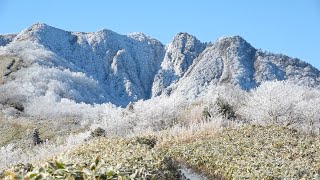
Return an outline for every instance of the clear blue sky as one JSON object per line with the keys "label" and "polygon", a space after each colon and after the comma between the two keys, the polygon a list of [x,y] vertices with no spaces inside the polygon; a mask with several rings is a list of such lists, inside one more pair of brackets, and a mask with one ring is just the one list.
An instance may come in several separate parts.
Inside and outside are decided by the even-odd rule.
{"label": "clear blue sky", "polygon": [[132,32],[143,32],[148,35],[158,39],[166,45],[173,37],[177,32],[187,32],[195,36],[202,41],[215,41],[219,36],[240,35],[255,47],[272,52],[281,53],[304,60],[320,68],[320,0],[203,0],[196,1],[192,0],[163,0],[159,1],[145,0],[56,0],[49,1],[43,0],[0,0],[0,34],[18,32],[36,22],[43,22],[49,25],[63,29],[73,31],[88,31],[90,32],[105,28],[115,31],[121,34],[126,34]]}

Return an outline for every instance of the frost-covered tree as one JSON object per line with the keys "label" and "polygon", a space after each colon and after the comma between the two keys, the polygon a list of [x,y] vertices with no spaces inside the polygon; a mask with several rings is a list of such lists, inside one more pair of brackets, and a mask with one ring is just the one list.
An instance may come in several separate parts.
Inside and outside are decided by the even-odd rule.
{"label": "frost-covered tree", "polygon": [[305,125],[304,126],[308,132],[309,131],[311,133],[315,133],[317,130],[320,134],[319,127],[320,129],[320,91],[314,90],[315,91],[311,91],[307,92],[305,96],[303,101],[299,102],[296,106],[297,112],[299,114],[300,118],[304,120],[305,121]]}
{"label": "frost-covered tree", "polygon": [[270,82],[266,82],[261,85],[250,92],[250,95],[245,105],[238,111],[242,116],[248,119],[261,123],[278,123],[282,124],[289,125],[296,123],[302,119],[298,119],[296,108],[297,108],[297,104],[303,100],[303,96],[306,89],[305,87],[299,86],[289,82],[285,81],[274,81]]}

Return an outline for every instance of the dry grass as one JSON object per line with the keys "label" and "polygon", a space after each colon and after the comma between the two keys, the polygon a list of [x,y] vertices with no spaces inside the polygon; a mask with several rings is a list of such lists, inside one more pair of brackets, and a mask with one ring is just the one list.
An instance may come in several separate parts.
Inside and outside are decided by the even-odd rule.
{"label": "dry grass", "polygon": [[136,139],[110,138],[96,138],[68,152],[64,153],[56,158],[48,161],[37,167],[33,167],[32,165],[18,165],[11,168],[1,173],[0,174],[0,178],[16,179],[18,178],[33,179],[37,178],[42,179],[123,179],[178,179],[179,175],[177,170],[171,159],[151,148],[147,145],[136,141]]}
{"label": "dry grass", "polygon": [[32,119],[23,117],[17,118],[12,118],[8,119],[1,115],[0,116],[0,147],[4,146],[10,143],[15,143],[17,147],[23,148],[31,145],[32,139],[31,137],[32,133],[35,128],[39,129],[41,139],[46,140],[54,141],[58,139],[63,139],[68,136],[72,133],[79,133],[89,129],[87,128],[89,127],[80,125],[76,118],[68,117],[61,119],[57,120],[51,119]]}
{"label": "dry grass", "polygon": [[298,179],[302,178],[307,179],[319,178],[320,170],[320,141],[318,137],[297,133],[299,132],[280,126],[243,126],[245,127],[224,130],[220,135],[210,139],[206,138],[203,139],[199,138],[189,143],[176,143],[168,148],[164,149],[169,155],[178,161],[184,162],[194,169],[204,173],[209,177],[223,177],[227,179],[281,179],[285,178],[294,179]]}
{"label": "dry grass", "polygon": [[207,122],[203,122],[199,123],[189,124],[189,126],[176,126],[170,129],[158,132],[150,133],[150,135],[152,135],[156,136],[158,140],[156,148],[163,148],[172,146],[174,144],[180,144],[189,143],[193,142],[198,139],[211,139],[217,137],[222,130],[221,125],[222,121],[221,119],[217,119],[216,121]]}
{"label": "dry grass", "polygon": [[29,122],[24,122],[26,121],[20,122],[16,120],[4,120],[2,117],[0,120],[0,146],[4,146],[10,143],[17,142],[25,140],[27,140],[30,135],[32,131],[32,130],[35,126],[33,123]]}

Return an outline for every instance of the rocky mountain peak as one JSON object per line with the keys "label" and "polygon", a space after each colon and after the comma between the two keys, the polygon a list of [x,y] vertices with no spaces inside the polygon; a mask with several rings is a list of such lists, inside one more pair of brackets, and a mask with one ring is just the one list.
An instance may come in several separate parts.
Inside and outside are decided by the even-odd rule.
{"label": "rocky mountain peak", "polygon": [[219,38],[215,44],[217,50],[221,51],[222,53],[226,53],[232,51],[237,52],[239,53],[247,51],[245,50],[250,50],[255,49],[245,40],[240,36],[231,36],[229,37],[223,37]]}
{"label": "rocky mountain peak", "polygon": [[187,33],[177,33],[174,38],[172,42],[167,45],[166,52],[164,59],[161,65],[161,69],[156,76],[153,84],[152,95],[155,96],[161,94],[162,91],[171,84],[178,81],[185,73],[192,64],[193,62],[205,48],[206,44],[199,41],[196,37],[191,35]]}
{"label": "rocky mountain peak", "polygon": [[164,60],[162,66],[165,69],[173,69],[176,75],[180,77],[185,73],[188,68],[193,62],[194,59],[204,50],[206,45],[205,43],[201,43],[196,37],[191,35],[187,33],[178,33],[173,39],[173,41],[169,44],[167,48],[167,52]]}

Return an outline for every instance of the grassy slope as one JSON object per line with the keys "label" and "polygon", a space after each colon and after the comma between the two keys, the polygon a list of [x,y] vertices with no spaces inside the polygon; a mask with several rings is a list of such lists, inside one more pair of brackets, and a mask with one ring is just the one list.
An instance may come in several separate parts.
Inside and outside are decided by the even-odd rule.
{"label": "grassy slope", "polygon": [[246,126],[239,129],[233,129],[225,130],[219,137],[208,140],[198,140],[194,142],[186,144],[177,144],[170,147],[169,154],[197,170],[204,172],[207,176],[211,177],[218,176],[228,178],[249,178],[260,179],[265,178],[269,179],[280,178],[305,178],[309,179],[320,173],[320,142],[319,137],[299,134],[298,132],[283,127],[275,126],[264,127],[260,126]]}
{"label": "grassy slope", "polygon": [[10,143],[14,143],[18,145],[16,146],[24,148],[30,146],[32,143],[32,136],[31,138],[32,133],[35,128],[39,129],[40,134],[43,140],[49,139],[47,140],[53,141],[59,137],[65,137],[72,133],[77,133],[85,131],[87,127],[79,125],[77,120],[72,118],[65,118],[61,120],[60,119],[58,124],[55,120],[49,119],[27,119],[22,118],[12,119],[5,119],[0,113],[0,147],[8,145]]}
{"label": "grassy slope", "polygon": [[29,165],[21,165],[13,167],[2,174],[9,178],[13,179],[23,177],[31,177],[35,179],[51,178],[55,179],[60,178],[64,179],[72,177],[72,179],[132,179],[177,179],[177,169],[170,158],[152,148],[147,144],[142,143],[136,139],[128,139],[114,138],[110,139],[104,138],[97,138],[77,147],[77,148],[63,154],[55,159],[48,161],[41,167],[34,168]]}
{"label": "grassy slope", "polygon": [[83,144],[72,150],[61,155],[57,159],[64,159],[63,164],[56,163],[54,159],[44,164],[43,169],[21,166],[15,169],[7,170],[7,177],[18,175],[22,175],[28,171],[35,172],[27,174],[30,176],[49,175],[56,177],[61,176],[96,178],[109,175],[116,179],[120,176],[127,178],[133,177],[139,178],[173,179],[177,178],[177,174],[176,164],[171,161],[171,158],[190,167],[206,175],[209,179],[215,177],[223,177],[228,179],[235,178],[265,178],[269,179],[278,178],[311,178],[320,173],[320,141],[318,137],[300,134],[293,130],[277,126],[270,126],[266,127],[258,126],[246,126],[236,129],[226,129],[219,135],[207,137],[205,136],[197,136],[192,142],[182,137],[180,142],[178,137],[172,138],[171,142],[162,143],[162,138],[160,134],[158,137],[158,144],[153,148],[151,148],[155,137],[132,138],[126,139],[121,138],[115,139],[102,138],[94,139]]}

